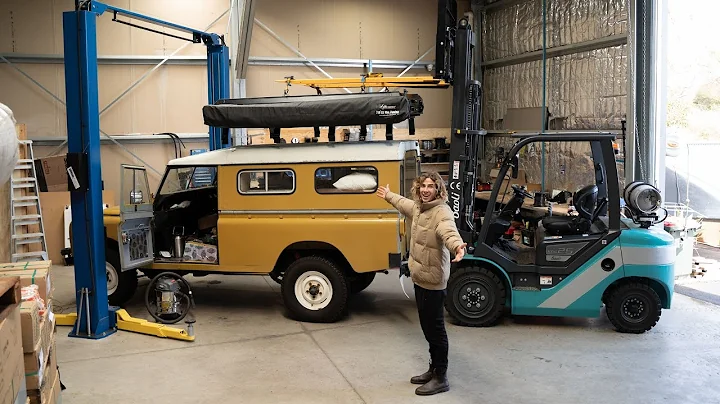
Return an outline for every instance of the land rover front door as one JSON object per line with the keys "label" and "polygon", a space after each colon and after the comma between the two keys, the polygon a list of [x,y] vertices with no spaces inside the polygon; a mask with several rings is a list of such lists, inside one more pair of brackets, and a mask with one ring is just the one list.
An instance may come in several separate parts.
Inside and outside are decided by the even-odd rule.
{"label": "land rover front door", "polygon": [[151,264],[154,259],[154,254],[152,232],[153,205],[148,182],[146,169],[140,166],[122,165],[121,176],[120,221],[118,228],[118,239],[121,267],[123,271],[134,269]]}

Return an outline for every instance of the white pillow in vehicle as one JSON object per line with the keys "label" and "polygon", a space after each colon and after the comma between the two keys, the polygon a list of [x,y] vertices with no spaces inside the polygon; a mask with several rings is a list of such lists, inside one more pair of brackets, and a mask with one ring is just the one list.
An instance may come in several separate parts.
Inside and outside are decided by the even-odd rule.
{"label": "white pillow in vehicle", "polygon": [[373,175],[365,173],[352,173],[341,178],[332,185],[336,188],[342,190],[358,191],[359,190],[374,190],[377,186],[377,182]]}

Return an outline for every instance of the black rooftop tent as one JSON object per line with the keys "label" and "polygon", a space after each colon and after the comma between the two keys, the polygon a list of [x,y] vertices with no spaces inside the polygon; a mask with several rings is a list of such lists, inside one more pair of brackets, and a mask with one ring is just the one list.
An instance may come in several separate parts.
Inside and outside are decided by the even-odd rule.
{"label": "black rooftop tent", "polygon": [[[269,128],[274,138],[279,138],[279,128],[314,127],[317,135],[320,126],[329,126],[334,134],[335,126],[351,126],[360,125],[363,131],[366,125],[379,124],[392,125],[412,118],[422,113],[422,101],[419,96],[400,93],[361,93],[328,95],[264,97],[252,98],[224,99],[203,107],[203,118],[206,125],[222,128]],[[392,129],[389,134],[392,137]]]}

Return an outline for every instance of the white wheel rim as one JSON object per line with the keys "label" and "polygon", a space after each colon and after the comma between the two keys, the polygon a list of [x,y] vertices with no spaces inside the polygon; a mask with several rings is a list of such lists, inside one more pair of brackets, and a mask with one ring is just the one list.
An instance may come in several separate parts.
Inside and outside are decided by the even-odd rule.
{"label": "white wheel rim", "polygon": [[320,310],[328,306],[332,299],[333,292],[331,284],[327,277],[319,272],[315,271],[307,271],[300,276],[296,281],[294,287],[296,299],[304,308],[315,311]]}
{"label": "white wheel rim", "polygon": [[119,283],[119,279],[118,274],[116,270],[110,263],[106,262],[106,269],[107,287],[108,295],[114,293],[117,288]]}

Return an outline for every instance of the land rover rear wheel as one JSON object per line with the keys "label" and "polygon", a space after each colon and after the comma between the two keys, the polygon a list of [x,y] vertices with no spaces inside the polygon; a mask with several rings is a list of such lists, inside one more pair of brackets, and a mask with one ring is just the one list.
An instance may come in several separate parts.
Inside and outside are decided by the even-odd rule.
{"label": "land rover rear wheel", "polygon": [[293,262],[285,272],[282,281],[281,291],[284,303],[292,315],[300,321],[319,323],[335,322],[342,316],[347,306],[348,294],[347,281],[344,274],[335,263],[323,257],[315,256],[301,258]]}

